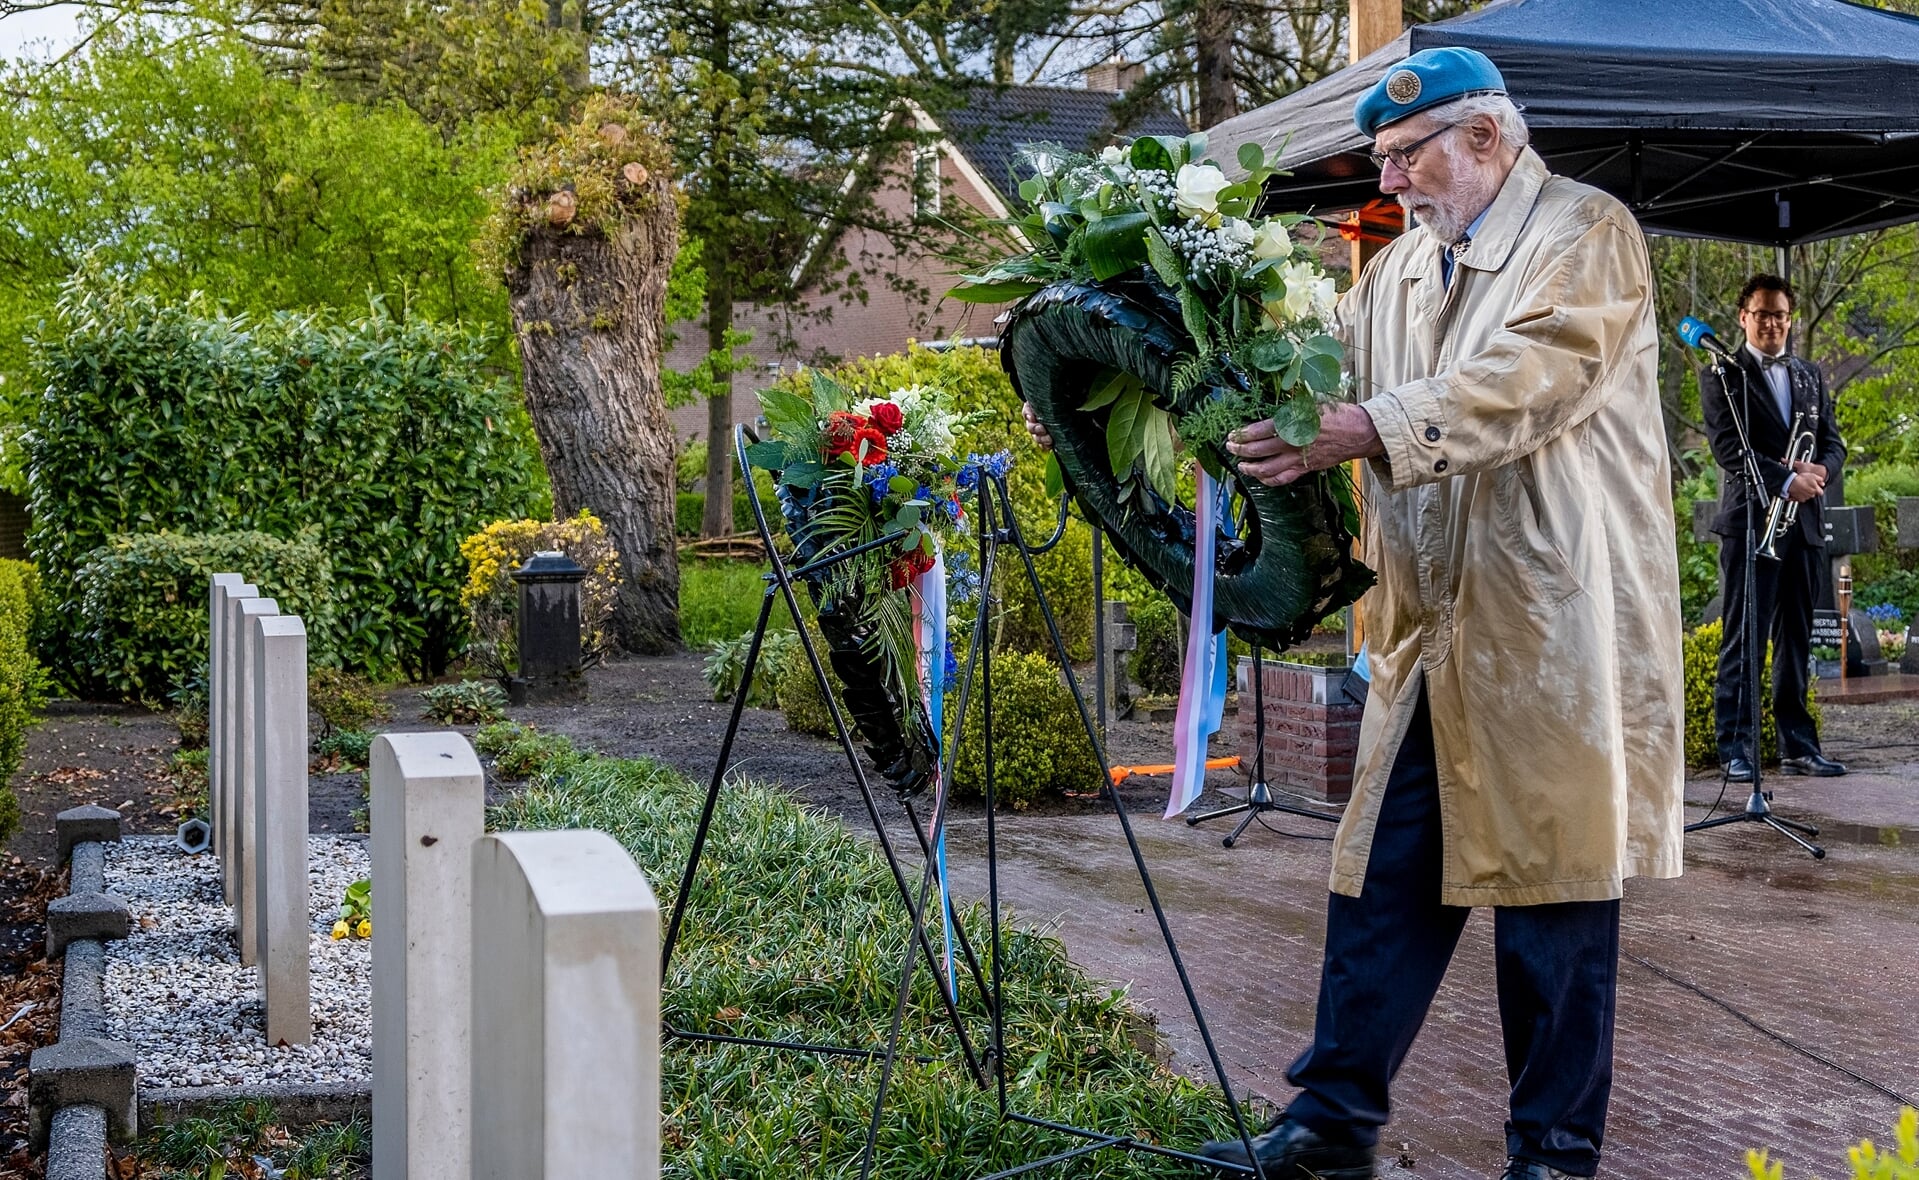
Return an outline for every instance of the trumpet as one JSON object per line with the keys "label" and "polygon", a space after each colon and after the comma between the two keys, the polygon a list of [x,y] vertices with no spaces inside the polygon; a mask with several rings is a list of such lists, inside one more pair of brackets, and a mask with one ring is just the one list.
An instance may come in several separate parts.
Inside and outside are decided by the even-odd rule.
{"label": "trumpet", "polygon": [[[1757,556],[1778,561],[1775,545],[1795,524],[1799,504],[1783,493],[1773,496],[1766,523],[1764,538],[1756,549]],[[1788,468],[1795,468],[1798,463],[1811,461],[1816,445],[1813,433],[1810,429],[1800,429],[1804,414],[1796,413],[1792,425],[1792,443],[1785,458]]]}

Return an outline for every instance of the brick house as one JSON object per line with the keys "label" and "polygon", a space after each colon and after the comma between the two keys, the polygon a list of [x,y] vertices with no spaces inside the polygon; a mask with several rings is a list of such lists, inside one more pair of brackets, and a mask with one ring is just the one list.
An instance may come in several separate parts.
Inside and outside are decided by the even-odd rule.
{"label": "brick house", "polygon": [[[1127,125],[1118,124],[1115,107],[1140,67],[1114,62],[1089,70],[1084,87],[1029,86],[977,87],[963,104],[936,117],[914,106],[907,113],[931,141],[879,166],[872,177],[874,205],[890,219],[922,218],[933,236],[939,217],[952,217],[961,207],[989,217],[1007,217],[1016,196],[1014,165],[1018,144],[1051,141],[1072,149],[1095,151],[1121,136],[1188,133],[1184,121],[1165,111],[1150,112]],[[899,351],[911,340],[991,341],[999,307],[967,304],[943,297],[954,281],[949,262],[922,250],[900,247],[877,231],[852,227],[833,241],[816,239],[794,271],[801,295],[795,307],[742,306],[735,325],[754,334],[744,350],[768,372]],[[687,321],[673,326],[678,338],[665,363],[682,372],[696,365],[705,352],[703,325]],[[705,435],[707,408],[703,401],[671,411],[676,437],[688,441]],[[864,299],[851,298],[826,276],[834,249],[843,253],[864,284]],[[748,421],[758,413],[755,373],[737,374],[732,420]],[[848,176],[848,189],[861,178]]]}

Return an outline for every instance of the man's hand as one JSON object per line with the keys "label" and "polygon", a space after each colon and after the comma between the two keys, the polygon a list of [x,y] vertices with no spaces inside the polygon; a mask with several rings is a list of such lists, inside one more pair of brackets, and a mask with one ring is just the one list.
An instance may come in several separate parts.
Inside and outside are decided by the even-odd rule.
{"label": "man's hand", "polygon": [[1799,475],[1816,474],[1822,484],[1831,477],[1826,468],[1822,465],[1806,461],[1799,461],[1792,464],[1794,473]]}
{"label": "man's hand", "polygon": [[1327,407],[1322,414],[1320,433],[1314,442],[1300,449],[1277,437],[1272,420],[1256,422],[1241,428],[1228,438],[1228,450],[1239,459],[1239,471],[1273,487],[1289,484],[1311,472],[1328,469],[1350,460],[1382,455],[1386,452],[1369,414],[1358,405],[1341,403]]}
{"label": "man's hand", "polygon": [[1037,417],[1030,404],[1023,404],[1022,408],[1027,430],[1042,451],[1051,452],[1054,446],[1052,437]]}
{"label": "man's hand", "polygon": [[[1823,493],[1825,482],[1822,468],[1809,464],[1795,464],[1795,473],[1785,491],[1790,501],[1804,503],[1814,499]],[[1811,467],[1812,471],[1799,471],[1798,467]]]}

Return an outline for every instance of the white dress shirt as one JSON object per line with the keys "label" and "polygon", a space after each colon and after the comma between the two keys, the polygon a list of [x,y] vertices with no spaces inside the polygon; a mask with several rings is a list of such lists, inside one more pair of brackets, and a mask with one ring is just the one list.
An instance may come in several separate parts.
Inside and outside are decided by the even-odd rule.
{"label": "white dress shirt", "polygon": [[[1748,352],[1759,364],[1781,418],[1790,427],[1792,422],[1791,401],[1791,378],[1788,364],[1767,362],[1785,354],[1763,354],[1748,341],[1744,346]],[[1790,473],[1780,492],[1782,496],[1787,494],[1794,478]]]}

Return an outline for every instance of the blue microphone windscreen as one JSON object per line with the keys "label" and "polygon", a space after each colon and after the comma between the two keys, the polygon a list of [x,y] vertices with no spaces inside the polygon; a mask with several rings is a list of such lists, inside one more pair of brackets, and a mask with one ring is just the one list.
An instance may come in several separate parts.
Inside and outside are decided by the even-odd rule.
{"label": "blue microphone windscreen", "polygon": [[1715,335],[1709,325],[1695,317],[1688,316],[1681,320],[1676,329],[1679,338],[1690,347],[1699,348],[1701,339],[1706,336]]}

